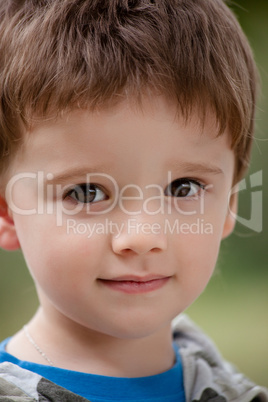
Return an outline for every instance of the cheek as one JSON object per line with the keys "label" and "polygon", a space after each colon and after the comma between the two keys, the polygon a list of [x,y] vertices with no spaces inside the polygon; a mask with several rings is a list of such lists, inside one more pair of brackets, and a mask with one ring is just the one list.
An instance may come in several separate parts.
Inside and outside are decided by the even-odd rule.
{"label": "cheek", "polygon": [[[66,283],[71,282],[74,287],[77,281],[83,282],[83,278],[89,278],[97,275],[97,271],[101,258],[101,250],[100,243],[94,241],[94,239],[89,239],[79,236],[62,236],[59,234],[55,235],[53,242],[53,235],[48,245],[45,245],[40,252],[41,265],[45,269],[47,280],[57,280]],[[38,259],[31,262],[32,269],[34,269],[33,264],[38,267]]]}
{"label": "cheek", "polygon": [[88,236],[83,234],[68,234],[65,226],[57,227],[53,216],[17,216],[15,220],[17,232],[26,262],[33,277],[38,283],[51,286],[52,283],[65,284],[69,281],[74,285],[80,277],[82,281],[85,276],[95,276],[97,265],[103,254],[103,245],[106,239],[101,239],[101,236],[88,238]]}
{"label": "cheek", "polygon": [[[185,297],[189,298],[189,304],[202,293],[213,273],[217,260],[220,244],[220,238],[212,235],[206,234],[197,235],[196,233],[191,235],[185,236],[181,244],[184,260],[181,265],[181,271],[179,268],[179,278],[182,283],[185,294]],[[176,257],[180,262],[180,254]]]}

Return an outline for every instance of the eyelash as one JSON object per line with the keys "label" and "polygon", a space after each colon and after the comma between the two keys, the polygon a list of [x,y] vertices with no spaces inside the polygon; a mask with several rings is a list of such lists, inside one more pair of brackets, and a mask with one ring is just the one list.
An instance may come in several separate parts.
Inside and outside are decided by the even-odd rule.
{"label": "eyelash", "polygon": [[[188,198],[190,199],[199,196],[201,191],[205,191],[206,190],[206,186],[202,183],[197,180],[188,178],[179,178],[181,179],[176,179],[169,184],[166,188],[165,191],[165,195],[171,197],[184,198]],[[190,188],[194,185],[195,187],[194,194],[188,194],[190,193],[192,189]],[[179,191],[181,191],[186,193],[180,196],[179,196]],[[175,195],[173,192],[173,187],[175,187]]]}
{"label": "eyelash", "polygon": [[[84,183],[77,185],[67,191],[66,192],[63,197],[64,200],[69,199],[77,203],[90,204],[95,203],[106,200],[109,198],[102,186],[95,184]],[[205,191],[206,186],[197,180],[188,178],[179,178],[181,179],[176,179],[169,184],[164,191],[164,195],[168,197],[173,197],[187,199],[192,199],[199,195],[200,191]],[[194,191],[193,195],[190,191]],[[192,188],[194,185],[194,189]]]}
{"label": "eyelash", "polygon": [[[95,184],[90,183],[85,183],[77,185],[70,189],[64,194],[63,199],[70,199],[77,203],[89,204],[90,203],[103,201],[108,199],[108,197],[105,193],[104,189],[100,186]],[[100,197],[100,193],[102,193],[105,195]],[[97,200],[96,202],[96,198],[102,198]]]}

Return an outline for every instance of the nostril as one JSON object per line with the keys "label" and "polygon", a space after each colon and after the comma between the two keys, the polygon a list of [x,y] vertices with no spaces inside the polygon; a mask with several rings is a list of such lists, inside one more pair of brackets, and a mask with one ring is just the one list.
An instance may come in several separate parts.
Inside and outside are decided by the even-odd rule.
{"label": "nostril", "polygon": [[162,249],[155,247],[157,248],[153,248],[149,251],[157,253],[162,251],[160,250]]}
{"label": "nostril", "polygon": [[123,250],[122,249],[121,254],[125,254],[126,255],[134,252],[133,251],[131,248],[127,248]]}
{"label": "nostril", "polygon": [[142,249],[128,248],[122,249],[120,252],[121,255],[128,256],[128,255],[130,256],[136,254],[140,255],[143,254],[147,254],[149,252],[153,253],[157,253],[161,252],[161,249],[157,247],[153,248],[144,250],[142,247]]}
{"label": "nostril", "polygon": [[135,255],[139,255],[150,254],[152,255],[160,253],[167,249],[167,241],[166,237],[152,236],[128,235],[123,233],[118,237],[112,237],[112,248],[115,253],[119,255],[127,257],[131,257]]}

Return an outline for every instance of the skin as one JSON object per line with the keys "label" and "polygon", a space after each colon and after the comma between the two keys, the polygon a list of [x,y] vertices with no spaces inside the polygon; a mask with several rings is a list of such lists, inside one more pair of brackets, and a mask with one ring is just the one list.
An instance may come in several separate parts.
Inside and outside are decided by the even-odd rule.
{"label": "skin", "polygon": [[[231,233],[234,223],[229,213],[228,196],[232,186],[234,170],[234,154],[230,147],[228,132],[216,137],[217,127],[213,114],[209,114],[203,128],[199,123],[198,114],[194,112],[187,124],[176,112],[175,107],[160,97],[143,101],[142,110],[124,102],[112,108],[92,113],[87,111],[73,111],[56,120],[36,124],[30,132],[25,134],[24,145],[11,164],[6,181],[7,185],[15,174],[27,172],[34,173],[41,172],[48,179],[43,191],[38,190],[37,181],[31,177],[17,180],[1,205],[0,246],[11,249],[21,247],[38,292],[40,307],[28,326],[34,340],[58,367],[97,374],[134,377],[157,374],[172,367],[174,360],[171,332],[171,322],[174,317],[184,311],[204,290],[213,272],[222,239]],[[164,277],[165,281],[159,288],[144,292],[131,293],[106,286],[130,275],[139,278]],[[44,360],[27,340],[23,331],[19,331],[8,344],[7,351],[21,359],[45,364]],[[99,185],[98,193],[88,212],[84,204],[75,200],[73,187],[86,182],[86,174],[92,172],[93,182]],[[68,229],[69,219],[74,219],[74,228],[104,224],[107,220],[123,227],[121,233],[93,233],[91,237]],[[184,178],[188,179],[189,195],[178,197],[168,195],[167,187],[172,181]],[[187,233],[172,233],[164,228],[167,220],[172,226],[177,220],[188,227]],[[199,220],[213,229],[210,233],[191,233],[191,226]],[[39,207],[43,211],[26,215],[21,212]],[[130,218],[138,226],[127,231]],[[116,200],[115,181],[121,194]],[[113,182],[104,175],[114,178]]]}

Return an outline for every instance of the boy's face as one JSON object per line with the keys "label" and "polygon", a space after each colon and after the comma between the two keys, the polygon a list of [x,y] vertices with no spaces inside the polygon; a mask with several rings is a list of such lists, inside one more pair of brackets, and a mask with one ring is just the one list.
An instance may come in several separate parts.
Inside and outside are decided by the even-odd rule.
{"label": "boy's face", "polygon": [[92,113],[85,111],[74,111],[56,121],[36,125],[27,136],[22,150],[15,159],[10,170],[6,195],[20,244],[36,284],[45,314],[56,322],[67,321],[71,326],[79,324],[91,330],[121,338],[144,337],[169,328],[171,320],[190,305],[204,289],[213,272],[221,240],[231,232],[233,223],[228,211],[228,197],[232,184],[234,168],[234,154],[230,148],[227,133],[217,138],[214,117],[210,114],[202,130],[196,113],[186,124],[175,115],[175,108],[159,97],[153,102],[144,101],[142,111],[123,103],[113,109]]}

